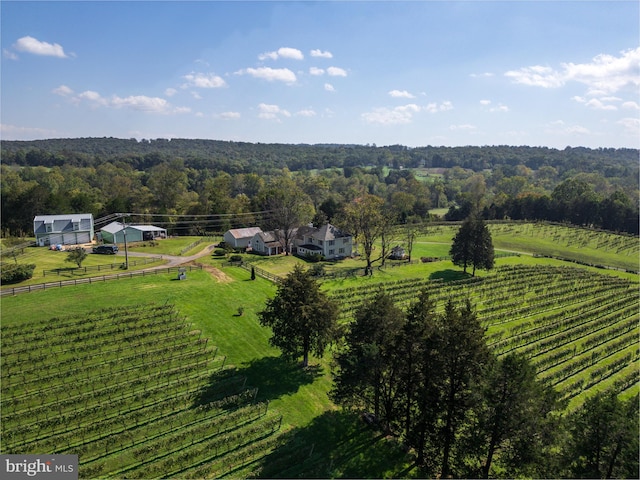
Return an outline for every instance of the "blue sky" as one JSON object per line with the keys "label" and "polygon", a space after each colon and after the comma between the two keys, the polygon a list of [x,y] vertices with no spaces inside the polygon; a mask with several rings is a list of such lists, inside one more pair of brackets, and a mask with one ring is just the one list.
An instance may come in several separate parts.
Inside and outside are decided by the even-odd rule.
{"label": "blue sky", "polygon": [[421,146],[498,145],[629,147],[640,147],[640,2],[544,1],[278,2],[164,2],[0,2],[2,55],[1,86],[1,136],[8,140],[102,136],[125,138],[199,138],[270,143],[342,143]]}

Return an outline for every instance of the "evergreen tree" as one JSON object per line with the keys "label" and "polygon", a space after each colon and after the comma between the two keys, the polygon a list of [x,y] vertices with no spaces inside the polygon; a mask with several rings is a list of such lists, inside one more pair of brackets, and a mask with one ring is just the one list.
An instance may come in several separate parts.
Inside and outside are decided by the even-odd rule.
{"label": "evergreen tree", "polygon": [[464,220],[458,232],[454,238],[450,251],[450,255],[453,263],[458,266],[462,266],[465,274],[469,265],[473,266],[472,276],[477,269],[491,270],[494,265],[494,250],[491,235],[487,226],[482,218],[476,214],[472,214]]}
{"label": "evergreen tree", "polygon": [[293,359],[303,356],[303,366],[307,368],[310,353],[322,356],[328,344],[336,338],[338,309],[337,305],[320,290],[319,285],[308,272],[304,271],[301,266],[296,265],[291,273],[280,283],[276,296],[267,302],[265,309],[258,314],[261,325],[271,327],[273,333],[269,343],[281,350],[284,356]]}
{"label": "evergreen tree", "polygon": [[638,395],[624,402],[620,401],[614,393],[599,393],[585,401],[582,407],[568,418],[570,436],[565,449],[567,469],[566,475],[575,478],[640,478],[639,464],[638,429],[639,424],[638,411]]}
{"label": "evergreen tree", "polygon": [[499,452],[500,466],[512,475],[516,472],[528,476],[527,465],[540,460],[538,453],[543,450],[546,445],[537,442],[546,426],[558,427],[553,424],[552,412],[559,408],[558,395],[556,391],[537,380],[535,367],[524,357],[517,354],[509,354],[492,362],[482,386],[482,403],[476,412],[472,428],[470,442],[473,448],[479,449],[481,478],[489,478],[494,460]]}
{"label": "evergreen tree", "polygon": [[398,397],[401,393],[397,364],[397,351],[395,347],[403,321],[403,313],[384,292],[380,290],[375,297],[360,307],[356,313],[355,318],[346,336],[346,349],[336,357],[337,371],[332,395],[335,400],[344,404],[372,408],[376,417],[382,420],[387,428],[396,417],[398,406]]}
{"label": "evergreen tree", "polygon": [[[450,299],[445,307],[445,312],[442,321],[442,345],[440,351],[442,362],[442,376],[443,383],[440,440],[442,446],[440,475],[444,479],[452,474],[451,460],[460,427],[463,425],[477,398],[473,390],[480,385],[485,368],[491,357],[484,337],[485,330],[481,325],[468,300],[463,307],[458,310]],[[463,458],[462,454],[457,458]]]}

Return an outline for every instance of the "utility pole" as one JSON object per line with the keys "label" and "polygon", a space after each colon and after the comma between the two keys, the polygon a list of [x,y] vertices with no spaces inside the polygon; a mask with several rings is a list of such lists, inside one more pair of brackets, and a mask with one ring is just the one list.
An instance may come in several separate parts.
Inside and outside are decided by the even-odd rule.
{"label": "utility pole", "polygon": [[128,269],[129,265],[128,258],[127,237],[126,226],[125,214],[120,214],[122,219],[123,231],[124,242],[125,254],[125,269]]}

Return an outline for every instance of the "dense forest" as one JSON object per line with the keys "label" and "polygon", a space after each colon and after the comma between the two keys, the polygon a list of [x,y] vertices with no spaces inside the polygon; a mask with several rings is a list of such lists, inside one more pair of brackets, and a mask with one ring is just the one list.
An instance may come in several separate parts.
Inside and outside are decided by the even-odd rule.
{"label": "dense forest", "polygon": [[40,214],[88,212],[99,218],[121,211],[148,215],[134,220],[160,223],[176,234],[194,234],[265,223],[272,186],[286,176],[299,201],[308,204],[309,219],[318,222],[332,219],[342,207],[364,193],[380,196],[399,223],[428,221],[430,209],[448,209],[447,220],[464,219],[472,209],[482,212],[485,219],[548,220],[638,234],[638,149],[553,148],[518,146],[419,147],[362,145],[300,145],[245,143],[210,140],[174,139],[145,140],[106,138],[80,138],[1,142],[2,236],[31,235],[33,216]]}

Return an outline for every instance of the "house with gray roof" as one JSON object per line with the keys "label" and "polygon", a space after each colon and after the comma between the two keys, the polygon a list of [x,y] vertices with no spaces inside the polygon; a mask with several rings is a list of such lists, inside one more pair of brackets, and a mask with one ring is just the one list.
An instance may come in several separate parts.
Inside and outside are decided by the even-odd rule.
{"label": "house with gray roof", "polygon": [[284,253],[283,240],[273,230],[268,232],[260,232],[255,234],[250,243],[252,252],[269,256]]}
{"label": "house with gray roof", "polygon": [[37,246],[64,245],[74,245],[90,243],[94,240],[94,222],[92,214],[88,213],[80,214],[40,215],[34,216],[34,234]]}
{"label": "house with gray roof", "polygon": [[321,255],[328,260],[348,257],[352,255],[353,239],[351,235],[328,223],[319,228],[311,229],[307,229],[296,238],[296,253],[300,256],[311,256],[317,254]]}
{"label": "house with gray roof", "polygon": [[246,248],[250,247],[251,241],[256,234],[262,232],[261,228],[257,227],[250,227],[246,228],[231,229],[224,233],[223,238],[225,243],[230,246],[234,248]]}

